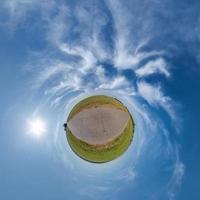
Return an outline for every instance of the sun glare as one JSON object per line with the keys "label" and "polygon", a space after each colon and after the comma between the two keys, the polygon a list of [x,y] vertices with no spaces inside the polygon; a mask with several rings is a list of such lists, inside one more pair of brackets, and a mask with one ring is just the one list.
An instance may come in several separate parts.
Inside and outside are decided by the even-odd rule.
{"label": "sun glare", "polygon": [[41,137],[46,131],[46,125],[45,121],[40,118],[37,118],[30,120],[28,124],[29,132],[30,133],[35,136],[37,137]]}

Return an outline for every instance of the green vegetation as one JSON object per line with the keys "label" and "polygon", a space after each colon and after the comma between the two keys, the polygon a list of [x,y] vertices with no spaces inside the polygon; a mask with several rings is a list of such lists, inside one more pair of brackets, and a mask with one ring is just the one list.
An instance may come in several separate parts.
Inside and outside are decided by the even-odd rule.
{"label": "green vegetation", "polygon": [[[75,153],[80,157],[88,161],[97,163],[101,163],[110,161],[118,157],[125,152],[128,148],[132,140],[134,131],[134,123],[132,117],[130,117],[126,127],[120,136],[113,141],[110,142],[104,145],[91,145],[76,138],[67,127],[67,138],[70,146]],[[121,109],[127,112],[128,112],[127,108],[119,101],[111,97],[100,95],[99,96],[95,96],[89,97],[81,101],[76,105],[74,107],[70,113],[68,118],[68,122],[72,117],[73,115],[79,112],[84,109],[91,107],[95,107],[101,105],[113,106],[116,108]]]}

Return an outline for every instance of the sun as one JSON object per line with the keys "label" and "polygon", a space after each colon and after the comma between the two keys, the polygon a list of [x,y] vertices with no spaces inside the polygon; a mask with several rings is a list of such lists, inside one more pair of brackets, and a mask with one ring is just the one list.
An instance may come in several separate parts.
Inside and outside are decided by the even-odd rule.
{"label": "sun", "polygon": [[29,121],[28,124],[28,129],[29,133],[37,137],[40,137],[45,133],[47,129],[46,128],[46,124],[44,120],[38,117],[36,118],[35,118]]}

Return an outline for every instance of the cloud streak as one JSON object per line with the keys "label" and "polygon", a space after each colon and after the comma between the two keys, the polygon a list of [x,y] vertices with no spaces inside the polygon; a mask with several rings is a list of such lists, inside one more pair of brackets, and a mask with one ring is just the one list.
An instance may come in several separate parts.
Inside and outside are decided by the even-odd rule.
{"label": "cloud streak", "polygon": [[[147,172],[154,169],[160,170],[161,166],[157,163],[163,163],[170,169],[167,172],[161,171],[170,181],[161,182],[159,178],[160,174],[156,174],[158,179],[163,188],[167,188],[164,192],[166,196],[172,198],[175,196],[176,190],[181,184],[185,168],[178,155],[177,144],[172,142],[170,136],[168,128],[164,121],[160,117],[158,110],[162,108],[173,123],[176,118],[175,108],[175,102],[163,91],[162,84],[158,81],[164,78],[167,82],[170,75],[170,68],[164,56],[166,50],[159,50],[155,49],[151,46],[150,39],[154,36],[151,31],[148,35],[146,30],[151,30],[151,20],[144,19],[141,15],[137,16],[135,9],[132,11],[120,1],[108,1],[106,4],[102,3],[93,4],[80,2],[72,6],[64,3],[58,4],[54,1],[49,1],[50,5],[36,1],[5,1],[4,5],[10,14],[11,20],[16,13],[19,23],[25,20],[28,11],[39,7],[39,12],[43,13],[40,23],[45,26],[44,40],[48,42],[48,46],[45,52],[38,51],[40,55],[35,57],[27,64],[31,69],[28,73],[35,74],[33,82],[37,91],[43,94],[41,101],[48,100],[44,106],[51,107],[55,114],[58,121],[65,121],[65,114],[61,116],[60,111],[65,110],[67,114],[72,106],[71,102],[75,102],[87,95],[100,93],[113,95],[126,103],[132,114],[136,123],[136,129],[133,143],[123,158],[111,164],[112,171],[107,166],[101,167],[106,171],[110,172],[106,175],[97,167],[79,160],[71,153],[69,147],[66,151],[66,144],[60,133],[62,128],[58,122],[56,126],[53,141],[59,153],[56,155],[61,157],[67,168],[70,169],[74,176],[76,167],[83,167],[86,173],[90,173],[89,168],[97,174],[101,171],[103,179],[99,181],[98,186],[93,186],[95,183],[92,178],[85,177],[81,172],[76,173],[90,185],[80,190],[80,195],[88,196],[88,187],[93,196],[104,194],[106,199],[111,197],[107,196],[108,190],[112,196],[118,185],[121,190],[126,190],[130,185],[135,192],[139,193],[138,196],[142,197],[142,192],[134,188],[141,186],[143,179],[142,173],[145,173],[146,177],[151,177],[151,174]],[[154,84],[146,79],[152,75],[159,76],[160,79]],[[147,26],[143,25],[141,32],[136,31],[138,27],[137,21],[149,25]],[[140,183],[134,182],[135,178],[141,178]],[[120,174],[113,180],[114,173]],[[147,187],[145,193],[151,194]],[[145,160],[148,160],[148,168],[146,165]],[[145,179],[145,185],[150,183]],[[110,184],[114,181],[115,185]],[[91,24],[91,17],[93,21]],[[105,181],[107,184],[103,185]]]}

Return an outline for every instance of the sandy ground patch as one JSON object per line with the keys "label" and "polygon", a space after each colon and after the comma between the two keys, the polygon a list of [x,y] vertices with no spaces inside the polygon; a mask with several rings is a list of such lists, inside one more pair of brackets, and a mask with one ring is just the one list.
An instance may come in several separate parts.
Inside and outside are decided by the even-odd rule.
{"label": "sandy ground patch", "polygon": [[99,106],[101,107],[86,109],[78,113],[74,116],[69,121],[67,124],[69,129],[70,129],[74,136],[83,141],[93,145],[102,145],[107,143],[113,140],[119,136],[123,131],[127,124],[130,117],[129,113],[118,109],[116,109],[113,107],[103,106]]}

